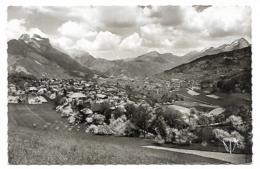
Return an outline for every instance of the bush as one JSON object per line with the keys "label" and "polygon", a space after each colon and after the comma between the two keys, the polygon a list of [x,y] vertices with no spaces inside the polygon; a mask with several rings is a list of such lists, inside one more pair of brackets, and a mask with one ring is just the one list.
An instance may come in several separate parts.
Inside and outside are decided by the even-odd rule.
{"label": "bush", "polygon": [[103,125],[98,125],[98,133],[96,134],[103,135],[112,135],[113,133],[113,132],[110,127],[111,126],[109,126],[105,124]]}
{"label": "bush", "polygon": [[154,138],[155,143],[160,144],[164,144],[165,143],[165,139],[163,139],[163,138],[159,133],[155,138],[155,140]]}
{"label": "bush", "polygon": [[113,132],[108,125],[104,124],[105,125],[95,125],[93,124],[88,127],[87,128],[85,132],[87,133],[91,133],[97,135],[112,135],[113,133]]}
{"label": "bush", "polygon": [[181,129],[182,128],[186,128],[187,126],[186,122],[185,124],[183,117],[182,119],[182,115],[181,112],[180,112],[176,110],[164,109],[166,110],[162,111],[162,115],[164,118],[166,122],[166,123],[169,127]]}
{"label": "bush", "polygon": [[216,138],[223,143],[225,150],[231,154],[231,153],[235,151],[236,148],[244,149],[245,147],[244,137],[238,132],[237,131],[233,131],[230,133],[224,130],[220,129],[214,129],[213,132]]}
{"label": "bush", "polygon": [[191,144],[193,140],[197,139],[197,136],[191,132],[187,129],[182,129],[180,130],[176,129],[171,130],[173,131],[175,135],[175,139],[178,143],[185,144]]}
{"label": "bush", "polygon": [[141,104],[133,113],[131,118],[130,119],[131,122],[141,130],[143,136],[145,137],[148,132],[148,129],[151,122],[150,120],[152,116],[151,106],[150,108],[149,105],[145,104]]}
{"label": "bush", "polygon": [[97,112],[101,114],[103,114],[108,110],[112,107],[111,106],[109,102],[107,101],[103,101],[101,102],[96,102],[91,104],[91,109],[93,112]]}
{"label": "bush", "polygon": [[86,133],[88,133],[97,134],[98,132],[98,127],[95,125],[94,124],[90,125],[88,128],[87,126]]}
{"label": "bush", "polygon": [[125,135],[131,137],[139,137],[140,136],[140,132],[138,128],[132,123],[129,121],[126,123]]}
{"label": "bush", "polygon": [[100,114],[94,113],[96,114],[94,114],[91,116],[93,120],[93,122],[91,123],[98,125],[100,125],[104,123],[105,118],[106,117]]}
{"label": "bush", "polygon": [[122,105],[116,108],[116,109],[112,111],[112,113],[115,119],[116,119],[122,116],[126,113],[126,111],[125,107]]}
{"label": "bush", "polygon": [[231,122],[232,125],[235,129],[239,131],[244,132],[247,130],[246,126],[243,121],[241,117],[239,116],[232,115],[226,120],[230,122]]}
{"label": "bush", "polygon": [[115,135],[121,136],[125,136],[126,134],[127,124],[128,126],[129,121],[127,120],[125,115],[122,116],[116,119],[112,117],[110,120],[110,122],[109,126],[111,130],[112,130]]}

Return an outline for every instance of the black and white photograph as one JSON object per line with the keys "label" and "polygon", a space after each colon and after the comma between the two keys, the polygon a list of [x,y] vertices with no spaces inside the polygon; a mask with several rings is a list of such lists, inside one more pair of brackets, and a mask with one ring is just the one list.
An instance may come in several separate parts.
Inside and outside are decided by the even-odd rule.
{"label": "black and white photograph", "polygon": [[252,10],[251,6],[221,5],[137,5],[131,6],[125,5],[45,6],[8,6],[6,10],[7,20],[6,24],[7,82],[6,86],[7,100],[7,153],[9,165],[118,165],[184,164],[209,165],[222,164],[227,165],[252,164],[253,153],[252,80]]}

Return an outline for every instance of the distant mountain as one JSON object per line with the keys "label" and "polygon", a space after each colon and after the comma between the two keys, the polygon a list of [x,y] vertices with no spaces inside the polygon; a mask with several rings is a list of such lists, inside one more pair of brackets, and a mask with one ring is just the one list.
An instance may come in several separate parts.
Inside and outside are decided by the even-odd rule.
{"label": "distant mountain", "polygon": [[82,65],[96,71],[101,72],[107,75],[111,75],[115,76],[124,75],[131,77],[144,77],[159,74],[165,71],[180,65],[197,59],[204,56],[208,55],[212,55],[224,52],[231,51],[242,48],[250,46],[247,40],[241,38],[229,44],[225,44],[215,48],[213,47],[208,48],[201,51],[192,51],[181,57],[179,57],[170,53],[165,53],[161,54],[156,51],[152,51],[132,59],[124,60],[118,60],[112,61],[91,56],[88,52],[80,56],[76,57],[76,60]]}
{"label": "distant mountain", "polygon": [[236,84],[242,88],[246,88],[249,91],[251,88],[251,47],[247,47],[240,49],[236,49],[232,51],[224,52],[212,55],[207,55],[194,60],[188,63],[183,64],[176,67],[163,72],[155,76],[166,79],[178,78],[181,79],[194,80],[199,82],[208,81],[215,82],[219,85],[222,85],[219,83],[217,83],[221,81],[235,88]]}
{"label": "distant mountain", "polygon": [[229,44],[224,44],[220,46],[215,48],[213,47],[208,48],[201,51],[194,51],[190,52],[187,54],[183,56],[183,61],[184,59],[186,63],[187,62],[194,60],[203,56],[217,54],[223,52],[232,51],[237,49],[241,49],[250,46],[249,42],[245,39],[243,38],[239,38],[241,39],[238,39]]}
{"label": "distant mountain", "polygon": [[50,43],[49,39],[38,36],[40,35],[35,35],[31,36],[27,34],[22,34],[18,40],[14,39],[8,42],[8,73],[10,74],[19,73],[23,73],[36,76],[37,77],[47,77],[60,78],[83,77],[93,77],[93,72],[86,67],[84,67],[77,62],[68,55],[52,47]]}
{"label": "distant mountain", "polygon": [[[144,77],[159,74],[167,70],[173,70],[172,68],[178,67],[183,64],[191,62],[208,55],[215,55],[210,57],[213,61],[216,58],[212,58],[220,53],[241,49],[251,45],[246,40],[242,38],[229,44],[225,44],[215,48],[213,47],[198,52],[194,51],[190,52],[182,57],[177,56],[170,53],[161,53],[154,51],[144,54],[135,58],[124,60],[114,60],[112,61],[94,57],[87,52],[74,58],[54,48],[50,43],[49,38],[44,38],[38,35],[34,35],[22,34],[18,40],[14,39],[8,42],[8,70],[9,74],[22,73],[39,77],[69,78],[82,77],[91,77],[95,74],[113,76]],[[190,67],[190,70],[198,71],[199,72],[204,70],[194,70],[196,67]],[[217,59],[215,63],[218,63]],[[206,65],[201,65],[202,67]]]}
{"label": "distant mountain", "polygon": [[155,51],[151,52],[147,53],[137,57],[131,60],[119,62],[119,60],[117,64],[119,66],[114,67],[109,73],[115,75],[119,75],[121,74],[126,75],[130,77],[140,76],[142,77],[149,76],[162,72],[166,70],[174,67],[183,63],[182,58],[174,55],[170,53],[167,53],[161,54]]}
{"label": "distant mountain", "polygon": [[100,58],[96,58],[94,57],[88,53],[84,53],[84,54],[75,57],[75,60],[83,66],[88,67],[90,69],[104,74],[113,67],[115,66],[115,62],[113,61],[108,60]]}
{"label": "distant mountain", "polygon": [[121,75],[125,75],[129,77],[143,77],[153,75],[174,67],[183,63],[183,59],[170,53],[167,53],[161,54],[155,51],[150,52],[132,59],[124,60],[117,60],[111,61],[103,59],[98,58],[94,59],[94,57],[89,55],[90,54],[83,55],[80,57],[76,57],[76,60],[83,65],[88,67],[91,69],[104,73],[108,75],[118,76]]}

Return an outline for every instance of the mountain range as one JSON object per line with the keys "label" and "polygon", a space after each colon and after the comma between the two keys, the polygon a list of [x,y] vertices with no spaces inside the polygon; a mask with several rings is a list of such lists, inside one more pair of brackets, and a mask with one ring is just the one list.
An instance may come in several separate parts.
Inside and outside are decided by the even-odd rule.
{"label": "mountain range", "polygon": [[170,53],[167,53],[161,54],[155,51],[150,52],[132,59],[123,60],[114,60],[112,61],[104,59],[99,58],[95,58],[88,53],[82,55],[75,58],[78,62],[79,63],[93,70],[104,73],[104,74],[114,76],[125,75],[130,77],[134,77],[139,76],[141,77],[153,75],[164,71],[180,64],[183,62],[181,58]]}
{"label": "mountain range", "polygon": [[156,75],[179,66],[193,61],[208,55],[212,55],[244,48],[251,45],[243,38],[237,40],[229,44],[225,44],[218,47],[212,47],[199,51],[193,51],[183,56],[177,56],[171,53],[161,53],[154,51],[149,52],[131,59],[109,60],[94,57],[87,52],[79,56],[72,57],[67,54],[60,51],[52,46],[48,38],[44,38],[37,35],[22,34],[19,39],[13,39],[8,42],[8,73],[10,74],[22,72],[23,73],[33,75],[37,77],[66,78],[83,77],[91,77],[95,74],[101,74],[109,76],[118,76],[122,75],[130,77],[143,77]]}
{"label": "mountain range", "polygon": [[94,70],[110,75],[118,76],[119,75],[125,75],[131,77],[135,77],[139,76],[142,77],[154,75],[175,67],[192,61],[198,58],[208,55],[212,55],[224,52],[231,51],[238,49],[242,49],[242,48],[250,46],[249,42],[243,38],[241,38],[236,40],[229,44],[225,44],[215,48],[211,47],[200,51],[194,51],[190,52],[183,56],[177,56],[170,53],[160,53],[156,51],[152,51],[148,53],[142,55],[128,60],[121,60],[111,61],[94,57],[87,53],[83,55],[76,57],[76,60],[82,65]]}
{"label": "mountain range", "polygon": [[232,51],[238,49],[242,49],[242,48],[250,46],[250,44],[246,39],[242,38],[238,39],[229,44],[224,44],[217,47],[212,47],[204,49],[200,51],[192,51],[188,53],[182,57],[186,62],[190,62],[190,61],[194,60],[203,56],[217,54],[223,52]]}

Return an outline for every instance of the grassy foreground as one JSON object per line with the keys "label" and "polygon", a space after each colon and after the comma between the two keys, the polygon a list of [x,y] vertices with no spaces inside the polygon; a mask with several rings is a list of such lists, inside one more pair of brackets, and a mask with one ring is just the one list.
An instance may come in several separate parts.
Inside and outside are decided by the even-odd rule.
{"label": "grassy foreground", "polygon": [[[52,105],[25,105],[12,104],[8,105],[9,109],[8,116],[9,121],[8,126],[8,146],[9,164],[22,164],[26,165],[31,164],[39,165],[60,164],[219,164],[224,162],[217,160],[203,157],[168,151],[143,148],[140,146],[152,145],[152,141],[147,139],[123,137],[105,136],[98,136],[85,133],[82,127],[78,132],[75,127],[71,132],[67,130],[65,121],[52,109],[49,107]],[[43,129],[43,125],[47,122],[52,123],[47,129]],[[35,122],[37,123],[37,128],[31,125]],[[59,126],[59,130],[54,129]],[[54,122],[58,120],[58,124]]]}
{"label": "grassy foreground", "polygon": [[147,145],[148,141],[136,138],[111,137],[109,136],[95,136],[89,135],[84,139],[76,136],[76,138],[70,134],[66,134],[63,136],[55,132],[41,132],[34,130],[13,131],[9,130],[9,164],[39,164],[37,165],[46,164],[52,164],[172,164],[176,163],[181,164],[192,164],[223,163],[220,161],[201,157],[193,155],[189,155],[180,153],[169,152],[161,150],[152,150],[139,147],[142,145]]}

